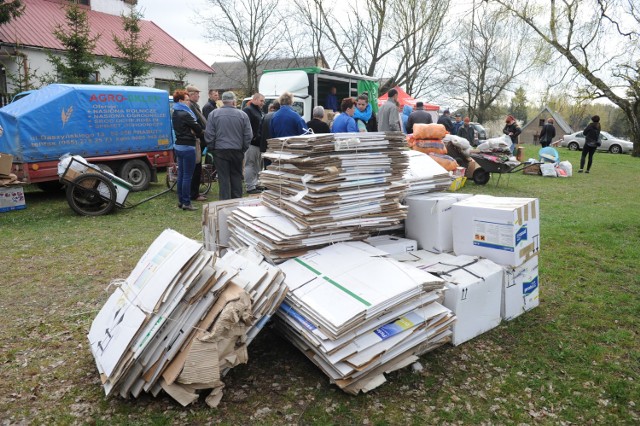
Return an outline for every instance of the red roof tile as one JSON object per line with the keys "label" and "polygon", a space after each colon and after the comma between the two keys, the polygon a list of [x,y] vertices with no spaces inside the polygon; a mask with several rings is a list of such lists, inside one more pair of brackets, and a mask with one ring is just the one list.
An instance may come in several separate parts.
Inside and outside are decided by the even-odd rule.
{"label": "red roof tile", "polygon": [[[0,26],[0,42],[12,44],[16,43],[25,47],[34,47],[60,50],[64,48],[52,33],[56,25],[65,23],[65,11],[61,3],[45,0],[22,0],[26,7],[22,15],[6,24]],[[148,62],[156,64],[213,73],[213,69],[154,23],[146,20],[141,20],[141,40],[152,40],[153,49]],[[102,34],[97,42],[94,54],[115,57],[121,57],[113,40],[113,34],[121,39],[125,37],[120,16],[93,11],[86,9],[88,17],[92,35]]]}

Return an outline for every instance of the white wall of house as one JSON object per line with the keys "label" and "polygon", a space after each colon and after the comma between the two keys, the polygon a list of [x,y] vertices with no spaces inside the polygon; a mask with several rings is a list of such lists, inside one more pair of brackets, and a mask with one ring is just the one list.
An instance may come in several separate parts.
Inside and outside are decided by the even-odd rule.
{"label": "white wall of house", "polygon": [[[42,49],[22,49],[28,58],[30,73],[38,77],[55,76],[55,72],[52,65],[49,63],[47,53]],[[178,79],[176,75],[178,69],[170,67],[157,65],[153,67],[144,85],[150,87],[156,87],[168,91],[170,82]],[[183,79],[185,85],[190,84],[197,86],[201,91],[201,95],[199,103],[203,107],[207,101],[207,95],[209,74],[200,71],[186,70],[187,72]],[[0,56],[0,62],[6,69],[5,73],[7,76],[7,93],[14,93],[17,89],[9,76],[19,73],[15,57],[5,56]],[[103,67],[99,71],[101,81],[114,79],[114,84],[122,84],[119,78],[114,78],[114,73],[112,67]],[[38,84],[37,80],[32,80],[32,84],[37,88]]]}
{"label": "white wall of house", "polygon": [[92,10],[106,13],[114,15],[120,15],[128,12],[131,5],[126,3],[121,0],[90,0],[90,6]]}

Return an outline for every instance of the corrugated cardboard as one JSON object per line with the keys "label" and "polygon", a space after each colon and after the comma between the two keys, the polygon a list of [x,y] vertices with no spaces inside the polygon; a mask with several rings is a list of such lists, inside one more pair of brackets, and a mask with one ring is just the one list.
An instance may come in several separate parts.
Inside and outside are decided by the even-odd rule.
{"label": "corrugated cardboard", "polygon": [[457,202],[471,197],[471,194],[435,193],[437,194],[425,194],[412,196],[405,198],[404,202],[408,207],[408,215],[405,224],[405,232],[407,237],[416,240],[419,248],[437,253],[453,251],[453,222],[452,205]]}
{"label": "corrugated cardboard", "polygon": [[4,153],[0,153],[0,176],[8,176],[11,172],[12,168],[13,156],[9,154]]}
{"label": "corrugated cardboard", "polygon": [[455,253],[461,255],[469,255],[485,257],[501,265],[515,267],[520,265],[539,252],[540,248],[540,229],[539,200],[534,198],[523,198],[497,197],[482,195],[478,195],[461,201],[452,206],[454,226],[453,231],[453,248]]}
{"label": "corrugated cardboard", "polygon": [[505,267],[501,315],[504,320],[511,320],[532,309],[538,306],[540,302],[539,295],[538,255],[536,255],[522,265],[515,268]]}

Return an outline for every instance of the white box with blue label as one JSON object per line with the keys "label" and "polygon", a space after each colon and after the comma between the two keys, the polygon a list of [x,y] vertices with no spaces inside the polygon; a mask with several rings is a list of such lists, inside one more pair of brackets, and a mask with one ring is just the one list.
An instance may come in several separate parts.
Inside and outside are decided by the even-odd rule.
{"label": "white box with blue label", "polygon": [[16,210],[21,210],[26,208],[24,192],[22,186],[8,186],[6,187],[0,187],[0,212],[4,212]]}
{"label": "white box with blue label", "polygon": [[538,306],[540,302],[539,287],[538,260],[538,256],[536,255],[518,267],[504,267],[504,273],[501,315],[504,320],[511,320],[532,309]]}
{"label": "white box with blue label", "polygon": [[539,200],[535,198],[496,197],[484,195],[477,195],[456,203],[452,206],[453,218],[453,248],[455,253],[459,255],[470,255],[484,257],[504,266],[518,267],[540,252],[540,229]]}

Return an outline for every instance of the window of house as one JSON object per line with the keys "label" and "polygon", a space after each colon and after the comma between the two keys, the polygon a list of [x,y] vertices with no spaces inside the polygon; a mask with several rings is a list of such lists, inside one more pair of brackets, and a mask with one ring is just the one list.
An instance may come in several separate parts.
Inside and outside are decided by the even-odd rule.
{"label": "window of house", "polygon": [[175,90],[186,87],[183,81],[166,79],[155,78],[154,87],[158,89],[167,91],[171,96]]}
{"label": "window of house", "polygon": [[540,119],[539,120],[539,125],[540,127],[544,126],[545,122],[546,121],[542,118]]}

